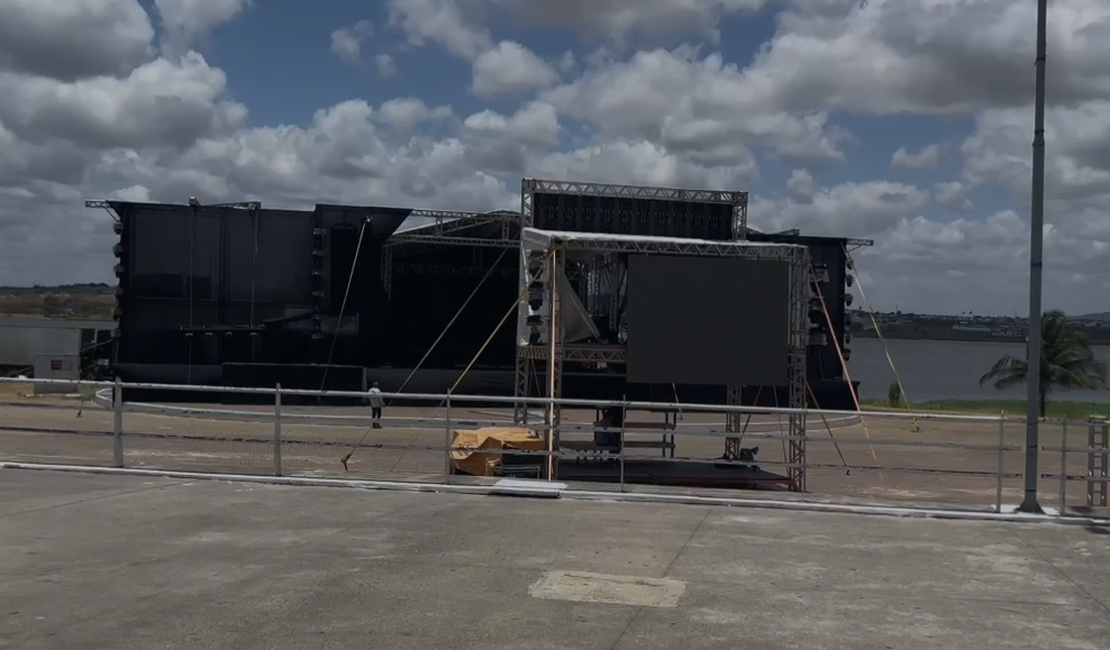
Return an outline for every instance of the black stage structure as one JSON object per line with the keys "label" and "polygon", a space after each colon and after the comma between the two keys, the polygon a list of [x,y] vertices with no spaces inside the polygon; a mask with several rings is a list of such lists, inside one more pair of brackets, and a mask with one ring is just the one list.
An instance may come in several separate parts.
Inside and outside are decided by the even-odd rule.
{"label": "black stage structure", "polygon": [[[360,390],[369,378],[391,391],[504,395],[541,393],[521,389],[525,361],[520,338],[526,315],[518,312],[518,323],[496,327],[517,300],[524,271],[521,252],[522,229],[694,240],[804,245],[813,261],[814,282],[832,319],[811,317],[810,332],[804,356],[811,399],[823,408],[855,408],[832,338],[846,342],[847,249],[870,241],[755,233],[747,227],[747,193],[524,179],[520,211],[473,212],[420,210],[370,206],[317,205],[313,210],[267,210],[256,202],[204,205],[192,199],[185,205],[90,200],[86,206],[107,209],[117,216],[118,329],[112,363],[116,374],[129,381],[302,388]],[[565,369],[561,394],[568,397],[619,398],[696,402],[786,405],[791,401],[788,386],[771,387],[745,382],[741,393],[718,385],[627,381],[623,365],[612,356],[628,337],[629,277],[637,250],[597,248],[597,243],[564,259],[566,305],[576,304],[576,344],[589,345],[588,358]]]}

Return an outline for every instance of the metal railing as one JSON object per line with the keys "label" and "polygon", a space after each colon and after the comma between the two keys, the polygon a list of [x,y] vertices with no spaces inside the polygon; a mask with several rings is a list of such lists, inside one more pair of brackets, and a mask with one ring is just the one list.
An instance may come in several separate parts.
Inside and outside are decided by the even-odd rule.
{"label": "metal railing", "polygon": [[[1020,493],[1022,445],[1006,443],[1006,415],[959,415],[935,412],[871,411],[866,412],[580,399],[518,398],[480,395],[383,394],[383,399],[427,403],[426,407],[388,407],[380,429],[370,429],[370,409],[311,406],[290,403],[333,399],[364,400],[366,393],[192,385],[0,378],[0,383],[66,384],[95,393],[96,406],[55,399],[10,401],[0,405],[0,459],[63,459],[67,462],[241,473],[345,475],[448,483],[489,480],[456,474],[461,455],[478,454],[500,468],[500,475],[526,474],[539,465],[538,475],[569,483],[612,481],[623,491],[644,480],[642,467],[650,463],[656,485],[634,489],[673,489],[677,483],[782,485],[774,471],[802,466],[808,479],[808,498],[835,497],[860,500],[908,500],[924,506],[954,505],[1003,511],[1008,491],[1016,506]],[[522,401],[527,409],[545,410],[557,403],[564,414],[556,433],[543,420],[523,426],[537,435],[529,448],[456,446],[456,432],[513,426],[510,407]],[[1041,475],[1059,483],[1061,510],[1066,507],[1066,482],[1085,479],[1089,486],[1106,486],[1106,444],[1067,449],[1066,433],[1059,447],[1063,471]],[[266,396],[272,405],[185,405],[124,401],[128,390],[188,392]],[[791,463],[775,449],[797,439],[774,427],[779,418],[798,413],[805,415],[807,452],[802,463]],[[636,429],[628,419],[633,413],[681,412],[683,420],[668,427]],[[719,458],[724,439],[737,437],[760,450],[756,461]],[[625,415],[619,427],[599,426],[589,412],[616,407]],[[1091,459],[1087,477],[1068,474],[1066,454],[1084,453]],[[725,413],[747,418],[744,432],[726,431]],[[597,433],[615,434],[617,443],[607,450],[591,442]],[[18,413],[28,407],[53,412],[30,422]],[[58,414],[84,408],[81,427]],[[94,441],[98,435],[111,436],[110,455]],[[355,454],[348,471],[338,460],[346,450]],[[616,476],[605,476],[604,462],[614,467]],[[1097,507],[1100,494],[1096,491],[1087,500]]]}

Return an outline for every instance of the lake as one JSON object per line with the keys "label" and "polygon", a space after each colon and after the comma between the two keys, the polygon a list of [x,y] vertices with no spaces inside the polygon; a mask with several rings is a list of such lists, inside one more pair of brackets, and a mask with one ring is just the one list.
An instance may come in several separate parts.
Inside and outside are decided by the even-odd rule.
{"label": "lake", "polygon": [[[1009,354],[1024,358],[1025,344],[1016,342],[974,342],[888,339],[886,343],[910,404],[941,400],[1024,399],[1024,386],[1007,391],[999,391],[990,386],[979,387],[978,380],[1002,355]],[[850,346],[852,353],[848,368],[853,380],[860,381],[860,396],[864,399],[884,399],[895,377],[884,352],[882,340],[868,338],[854,338]],[[1110,403],[1110,392],[1075,391],[1057,394],[1057,399]],[[1094,346],[1095,354],[1110,364],[1110,346]]]}

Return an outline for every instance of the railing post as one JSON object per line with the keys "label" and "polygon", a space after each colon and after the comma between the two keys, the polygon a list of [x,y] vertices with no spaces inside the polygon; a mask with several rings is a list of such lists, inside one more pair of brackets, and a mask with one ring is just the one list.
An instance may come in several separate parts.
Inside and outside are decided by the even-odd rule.
{"label": "railing post", "polygon": [[622,403],[621,432],[620,430],[618,457],[620,470],[619,481],[619,491],[623,493],[625,490],[625,446],[624,448],[626,429],[627,407],[627,399]]}
{"label": "railing post", "polygon": [[451,398],[450,392],[446,395],[445,402],[445,424],[444,447],[444,483],[448,485],[451,481],[451,449],[453,442],[452,435],[451,412]]}
{"label": "railing post", "polygon": [[113,456],[114,466],[118,468],[124,467],[125,463],[123,439],[123,409],[122,380],[116,376],[113,391]]}
{"label": "railing post", "polygon": [[995,509],[997,513],[1002,513],[1003,486],[1004,464],[1005,430],[1005,411],[1001,411],[999,421],[998,458]]}
{"label": "railing post", "polygon": [[282,432],[281,409],[281,386],[279,382],[275,387],[274,415],[273,434],[273,476],[278,477],[282,476],[283,465],[282,460]]}
{"label": "railing post", "polygon": [[1058,492],[1059,503],[1058,507],[1060,516],[1066,515],[1066,495],[1068,475],[1068,468],[1067,459],[1068,449],[1069,417],[1065,416],[1062,427],[1060,466],[1060,484]]}

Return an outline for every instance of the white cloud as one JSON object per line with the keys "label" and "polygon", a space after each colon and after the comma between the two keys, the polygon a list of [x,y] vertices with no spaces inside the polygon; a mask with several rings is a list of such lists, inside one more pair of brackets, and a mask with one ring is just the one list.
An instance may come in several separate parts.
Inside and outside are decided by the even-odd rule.
{"label": "white cloud", "polygon": [[70,0],[63,2],[40,0],[6,0],[0,3],[0,71],[20,72],[68,81],[92,76],[124,73],[148,59],[154,31],[148,16],[137,2],[113,0]]}
{"label": "white cloud", "polygon": [[380,53],[375,56],[375,66],[380,77],[387,78],[394,76],[397,72],[395,60],[389,53]]}
{"label": "white cloud", "polygon": [[892,156],[891,166],[895,168],[908,169],[923,169],[936,167],[940,161],[941,153],[941,146],[938,144],[930,144],[915,152],[910,152],[904,147],[899,147]]}
{"label": "white cloud", "polygon": [[964,182],[954,181],[938,183],[934,187],[934,196],[938,204],[948,210],[965,212],[974,209],[974,204],[970,196],[975,186]]}
{"label": "white cloud", "polygon": [[807,205],[812,204],[817,190],[814,179],[806,170],[794,169],[786,184],[787,195],[793,202],[803,205]]}
{"label": "white cloud", "polygon": [[[913,111],[945,113],[1026,104],[1032,92],[1036,3],[1005,0],[918,0],[869,0],[865,2],[796,2],[795,9],[778,15],[778,32],[756,61],[752,72],[774,81],[774,92],[788,108],[805,110],[816,106],[877,114]],[[1110,68],[1104,64],[1110,57],[1110,4],[1096,0],[1057,0],[1052,3],[1049,40],[1053,51],[1049,59],[1053,102],[1068,103],[1105,96],[1110,90]]]}
{"label": "white cloud", "polygon": [[374,34],[374,25],[367,20],[361,20],[351,27],[337,29],[331,33],[331,52],[341,60],[347,63],[357,63],[361,61],[361,46],[363,41]]}
{"label": "white cloud", "polygon": [[[517,204],[520,175],[754,191],[749,217],[755,227],[874,238],[877,246],[856,253],[869,297],[882,307],[1010,312],[1023,306],[1027,270],[1032,9],[1012,2],[789,0],[772,39],[751,62],[730,62],[705,45],[625,51],[630,40],[587,40],[571,53],[545,51],[507,20],[490,26],[491,8],[507,9],[519,25],[552,17],[550,4],[534,0],[388,0],[390,26],[411,44],[433,45],[472,66],[474,91],[483,95],[516,94],[514,101],[461,98],[451,106],[431,93],[371,103],[357,98],[320,108],[305,124],[251,126],[246,107],[230,97],[227,75],[189,47],[158,53],[150,20],[135,0],[76,0],[69,2],[0,2],[0,284],[110,280],[112,233],[108,215],[80,208],[83,196],[180,201],[193,194],[208,202],[259,198],[271,206],[304,206],[319,202],[479,209],[510,208]],[[1056,0],[1054,6],[1047,152],[1046,305],[1081,311],[1103,310],[1110,287],[1110,77],[1102,64],[1110,54],[1110,7],[1100,0]],[[837,126],[838,114],[955,113],[974,116],[974,131],[957,149],[949,150],[927,182],[893,182],[873,168],[864,178],[846,152],[866,145],[887,154],[901,143],[869,143]],[[761,3],[700,0],[564,2],[551,26],[591,36],[712,37],[723,16]],[[241,12],[247,3],[161,1],[160,18],[188,43]],[[381,51],[373,62],[383,77],[394,70],[393,58]],[[930,160],[925,151],[907,151],[901,158]]]}
{"label": "white cloud", "polygon": [[202,35],[216,27],[232,20],[244,12],[251,4],[253,0],[153,0],[161,19],[161,22],[172,38],[183,38],[187,40]]}
{"label": "white cloud", "polygon": [[550,65],[520,43],[513,41],[501,41],[497,46],[480,54],[473,63],[473,79],[471,87],[472,92],[480,97],[488,98],[505,94],[520,94],[533,92],[551,87],[559,81],[559,73]]}
{"label": "white cloud", "polygon": [[744,12],[753,12],[771,4],[769,0],[563,0],[557,3],[546,0],[490,0],[495,6],[508,8],[526,26],[541,26],[545,28],[565,28],[585,37],[622,39],[634,32],[650,35],[684,36],[688,35],[703,36],[715,40],[719,37],[718,25],[722,15]]}
{"label": "white cloud", "polygon": [[827,115],[821,111],[796,115],[779,110],[763,80],[755,80],[714,53],[698,60],[689,50],[638,52],[629,60],[595,65],[580,78],[543,94],[545,99],[567,115],[596,124],[600,137],[627,140],[640,139],[655,143],[700,165],[752,165],[752,146],[765,147],[784,157],[820,161],[843,159],[838,143],[844,135],[836,129],[827,128]]}
{"label": "white cloud", "polygon": [[441,46],[454,55],[471,61],[492,46],[492,40],[488,29],[476,25],[460,5],[453,0],[387,0],[390,25],[405,34],[410,44],[418,46],[433,43]]}

